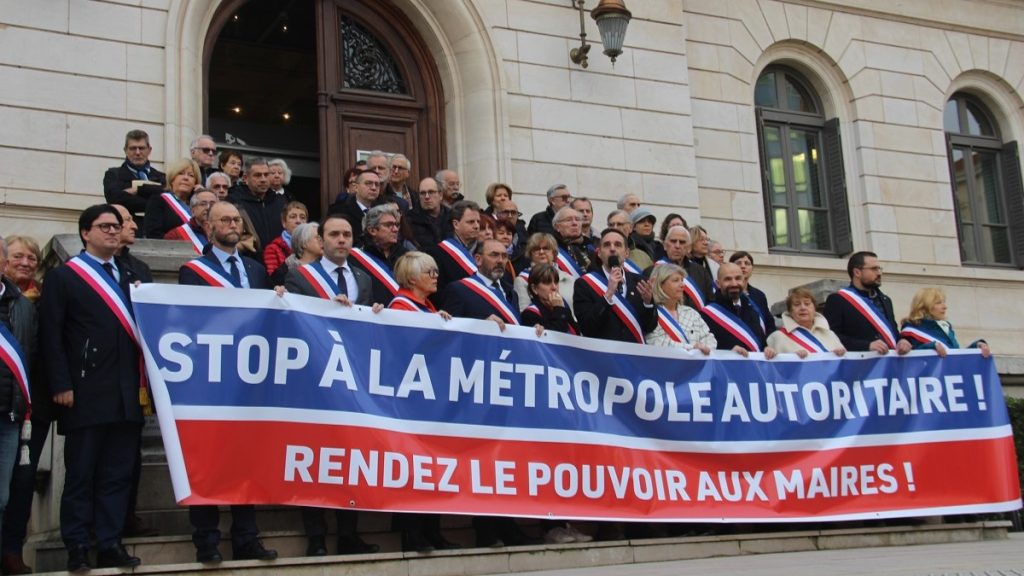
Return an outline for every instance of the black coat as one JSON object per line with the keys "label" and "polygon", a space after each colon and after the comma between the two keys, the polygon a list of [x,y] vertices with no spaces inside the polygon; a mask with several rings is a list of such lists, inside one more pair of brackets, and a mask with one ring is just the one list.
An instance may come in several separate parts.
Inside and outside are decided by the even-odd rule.
{"label": "black coat", "polygon": [[[143,422],[143,417],[139,399],[140,371],[140,352],[135,342],[98,294],[66,264],[50,271],[46,276],[40,303],[40,354],[45,357],[45,372],[51,395],[74,390],[74,404],[72,408],[59,408],[60,431],[65,431],[119,422]],[[125,294],[130,309],[129,272],[119,261],[121,291]]]}
{"label": "black coat", "polygon": [[412,231],[413,240],[420,250],[426,251],[452,234],[450,209],[442,206],[439,216],[435,218],[420,210],[416,209],[411,210],[406,216]]}
{"label": "black coat", "polygon": [[[250,289],[265,289],[271,287],[265,267],[254,259],[239,254],[247,275]],[[207,282],[189,267],[183,265],[179,270],[179,276],[178,283],[182,285],[209,286]],[[215,255],[208,249],[201,258],[210,266],[216,268],[222,267]]]}
{"label": "black coat", "polygon": [[[573,297],[573,310],[583,335],[600,339],[630,342],[636,342],[632,332],[613,310],[612,305],[608,303],[603,294],[598,294],[582,277],[575,281]],[[626,299],[636,311],[642,334],[646,334],[654,330],[657,323],[656,307],[645,305],[636,287],[641,277],[630,272],[624,272],[627,291]]]}
{"label": "black coat", "polygon": [[149,198],[163,192],[166,184],[166,175],[153,167],[149,167],[148,174],[148,180],[159,184],[141,186],[133,193],[124,191],[132,187],[132,181],[140,179],[128,167],[127,160],[119,166],[111,167],[105,172],[103,183],[105,200],[109,203],[123,205],[130,213],[139,214],[145,212]]}
{"label": "black coat", "polygon": [[[823,313],[829,324],[830,329],[837,335],[846,349],[852,351],[865,351],[869,350],[871,342],[881,338],[876,328],[845,299],[836,292],[827,297]],[[884,317],[898,338],[899,331],[895,320],[892,301],[889,297],[880,291],[876,289],[874,302],[882,312]],[[863,297],[868,298],[868,292],[858,291]],[[850,289],[857,290],[851,284]]]}
{"label": "black coat", "polygon": [[[349,263],[355,268],[359,268],[365,272],[370,276],[372,283],[372,294],[371,303],[379,303],[386,306],[392,299],[394,295],[388,287],[381,281],[377,277],[371,270],[364,268],[360,262],[350,255],[348,259]],[[392,273],[398,259],[409,251],[399,242],[391,248],[390,254],[386,257],[375,245],[367,243],[363,246],[362,250],[385,264]]]}
{"label": "black coat", "polygon": [[552,221],[555,214],[550,204],[545,210],[534,214],[531,218],[527,229],[529,236],[540,232],[552,234],[555,232]]}
{"label": "black coat", "polygon": [[571,310],[568,306],[552,307],[542,304],[535,297],[531,300],[531,304],[521,312],[521,325],[529,327],[541,324],[545,329],[563,333],[580,334],[580,330]]}
{"label": "black coat", "polygon": [[146,205],[143,227],[144,237],[152,239],[163,239],[167,232],[188,222],[188,218],[183,221],[178,212],[171,207],[161,193],[151,196]]}
{"label": "black coat", "polygon": [[[285,281],[285,287],[288,292],[291,293],[314,297],[320,297],[319,292],[315,289],[298,269],[299,268],[295,268],[288,271]],[[372,283],[370,277],[362,270],[355,266],[351,266],[352,271],[355,278],[358,289],[358,298],[352,303],[362,305],[370,305],[372,298]]]}
{"label": "black coat", "polygon": [[748,284],[748,295],[756,306],[757,310],[764,321],[765,327],[765,335],[766,337],[772,333],[777,329],[775,317],[771,313],[767,298],[764,292],[757,288]]}
{"label": "black coat", "polygon": [[[493,314],[506,320],[505,314],[487,300],[458,280],[450,284],[444,291],[444,310],[448,312],[454,317],[466,318],[485,319]],[[519,315],[518,296],[508,283],[503,278],[499,283],[513,317],[519,322]]]}
{"label": "black coat", "polygon": [[[329,208],[328,214],[341,214],[351,225],[353,232],[353,245],[361,245],[364,237],[362,223],[366,212],[361,208],[355,195],[349,195],[343,202],[332,204]],[[366,210],[373,207],[369,205]]]}
{"label": "black coat", "polygon": [[[37,374],[31,374],[36,351],[38,326],[34,304],[23,296],[15,284],[5,277],[0,277],[4,290],[0,300],[0,320],[14,337],[24,356],[24,367],[29,376],[30,393],[39,389],[32,380]],[[0,361],[0,418],[5,418],[8,414],[16,420],[23,420],[28,405],[12,370],[4,363]]]}
{"label": "black coat", "polygon": [[[468,276],[475,272],[469,272],[464,269],[439,243],[423,251],[433,257],[438,266],[439,273],[438,280],[438,290],[430,298],[437,308],[442,309],[444,291],[447,286],[452,283]],[[475,261],[472,256],[469,256],[469,260],[474,262],[475,267]]]}
{"label": "black coat", "polygon": [[[740,309],[738,313],[734,308],[732,302],[722,293],[715,301],[740,318],[753,334],[762,351],[766,346],[766,337],[764,332],[761,328],[759,316],[751,306],[747,299],[741,298]],[[715,337],[718,345],[718,350],[731,350],[735,345],[750,349],[731,333],[723,328],[704,311],[701,311],[701,315]]]}
{"label": "black coat", "polygon": [[228,198],[238,206],[240,210],[244,210],[251,220],[254,227],[254,234],[259,238],[261,251],[284,231],[282,221],[282,212],[287,203],[286,199],[282,196],[269,191],[260,199],[240,182]]}

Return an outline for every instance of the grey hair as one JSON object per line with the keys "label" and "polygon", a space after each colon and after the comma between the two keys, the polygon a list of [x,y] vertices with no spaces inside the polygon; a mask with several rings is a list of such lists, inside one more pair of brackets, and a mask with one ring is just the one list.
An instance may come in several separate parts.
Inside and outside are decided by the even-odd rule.
{"label": "grey hair", "polygon": [[569,211],[578,212],[568,204],[559,209],[555,214],[552,219],[552,225],[556,225],[562,221],[563,219],[567,217],[567,212]]}
{"label": "grey hair", "polygon": [[309,222],[298,225],[291,234],[291,249],[298,259],[303,256],[304,247],[308,241],[319,234],[319,224],[316,222]]}
{"label": "grey hair", "polygon": [[283,184],[286,185],[290,184],[290,182],[292,175],[292,171],[284,160],[280,158],[276,158],[267,162],[268,167],[278,166],[282,168],[284,175]]}
{"label": "grey hair", "polygon": [[437,171],[434,176],[435,181],[437,181],[439,185],[439,189],[443,190],[445,188],[444,179],[444,174],[447,172],[451,172],[455,173],[455,171],[449,168],[445,168]]}
{"label": "grey hair", "polygon": [[568,188],[568,186],[564,184],[555,184],[548,189],[545,196],[549,199],[553,197],[555,193],[559,190]]}
{"label": "grey hair", "polygon": [[672,233],[678,230],[685,232],[688,239],[690,239],[690,232],[685,226],[681,225],[674,225],[667,230],[665,238],[667,239]]}
{"label": "grey hair", "polygon": [[189,201],[189,207],[193,208],[198,205],[199,201],[198,197],[200,193],[205,192],[216,195],[217,194],[207,188],[195,189]]}
{"label": "grey hair", "polygon": [[401,256],[397,261],[394,268],[395,279],[400,286],[404,288],[408,288],[412,280],[421,276],[423,272],[430,268],[436,268],[437,264],[433,257],[423,252],[415,251],[410,251]]}
{"label": "grey hair", "polygon": [[199,140],[204,139],[208,139],[215,142],[215,139],[211,135],[207,134],[201,134],[195,138],[192,142],[190,146],[190,150],[196,150],[199,146]]}
{"label": "grey hair", "polygon": [[389,158],[388,166],[389,170],[393,170],[393,164],[396,159],[405,159],[411,169],[411,161],[404,155],[400,153],[396,153]]}
{"label": "grey hair", "polygon": [[616,209],[608,214],[606,218],[606,223],[616,216],[620,215],[624,215],[629,219],[629,213],[623,209]]}
{"label": "grey hair", "polygon": [[389,161],[388,154],[380,150],[373,150],[367,155],[366,160],[368,161],[372,158],[379,157],[383,157]]}
{"label": "grey hair", "polygon": [[617,209],[624,210],[626,205],[626,201],[629,197],[633,196],[637,196],[635,193],[629,192],[624,194],[620,197],[616,203]]}
{"label": "grey hair", "polygon": [[244,165],[244,171],[247,175],[249,173],[252,167],[260,165],[268,165],[268,161],[265,157],[257,156],[253,156],[246,159]]}
{"label": "grey hair", "polygon": [[230,176],[223,172],[219,171],[211,173],[206,179],[205,184],[206,188],[211,188],[211,181],[215,178],[224,178],[230,187],[231,185],[231,180]]}
{"label": "grey hair", "polygon": [[390,204],[383,204],[370,208],[365,214],[363,221],[363,231],[367,231],[371,228],[378,226],[380,221],[384,215],[392,215],[396,220],[400,219],[400,215],[399,210],[395,208]]}

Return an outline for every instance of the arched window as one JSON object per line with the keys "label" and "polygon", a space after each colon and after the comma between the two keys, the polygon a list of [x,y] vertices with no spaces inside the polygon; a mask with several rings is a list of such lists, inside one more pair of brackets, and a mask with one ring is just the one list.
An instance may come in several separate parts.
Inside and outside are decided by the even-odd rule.
{"label": "arched window", "polygon": [[961,260],[965,265],[1024,266],[1024,230],[1024,208],[1022,204],[1021,175],[1016,142],[1003,145],[998,127],[991,113],[979,100],[968,94],[958,92],[947,102],[944,112],[944,126],[961,251]]}
{"label": "arched window", "polygon": [[809,83],[795,70],[781,66],[770,66],[761,74],[755,87],[755,100],[769,246],[775,251],[790,251],[808,253],[842,255],[852,251],[849,220],[838,119],[827,119],[817,95]]}

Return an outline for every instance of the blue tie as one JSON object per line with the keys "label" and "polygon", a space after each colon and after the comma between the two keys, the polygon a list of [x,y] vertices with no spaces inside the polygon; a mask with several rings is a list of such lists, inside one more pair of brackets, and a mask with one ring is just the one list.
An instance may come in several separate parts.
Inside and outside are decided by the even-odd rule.
{"label": "blue tie", "polygon": [[226,260],[229,264],[229,273],[236,287],[242,287],[241,278],[238,266],[237,265],[237,258],[232,255]]}

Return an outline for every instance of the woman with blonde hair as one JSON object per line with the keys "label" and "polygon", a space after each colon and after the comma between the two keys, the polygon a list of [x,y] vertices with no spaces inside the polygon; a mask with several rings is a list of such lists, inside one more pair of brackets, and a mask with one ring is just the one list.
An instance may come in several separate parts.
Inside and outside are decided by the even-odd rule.
{"label": "woman with blonde hair", "polygon": [[41,251],[37,242],[29,236],[17,235],[11,235],[5,239],[8,257],[8,265],[4,275],[11,279],[26,298],[35,303],[40,297],[40,284],[39,269],[42,259]]}
{"label": "woman with blonde hair", "polygon": [[654,267],[651,273],[650,281],[653,292],[653,301],[657,307],[658,323],[654,330],[645,336],[645,340],[648,344],[656,346],[696,349],[706,355],[713,349],[717,348],[717,340],[699,313],[692,308],[683,304],[686,272],[683,268],[675,264],[666,263]]}
{"label": "woman with blonde hair", "polygon": [[841,357],[846,351],[838,337],[830,328],[824,316],[817,312],[816,302],[813,294],[808,288],[798,287],[789,291],[786,301],[787,311],[782,314],[783,327],[770,334],[767,339],[767,345],[780,353],[793,353],[802,358],[806,358],[809,353],[832,353]]}
{"label": "woman with blonde hair", "polygon": [[[947,306],[945,294],[940,288],[926,287],[917,291],[912,300],[909,315],[902,322],[900,336],[911,342],[914,349],[934,349],[940,357],[946,356],[947,350],[961,348],[951,323],[946,320]],[[986,341],[980,339],[970,343],[969,348],[978,348],[984,357],[989,357],[991,353]]]}
{"label": "woman with blonde hair", "polygon": [[146,238],[161,239],[171,230],[189,222],[192,216],[189,202],[201,176],[200,168],[196,161],[185,157],[170,164],[167,171],[167,187],[165,192],[150,198],[146,206],[144,222],[144,234]]}

